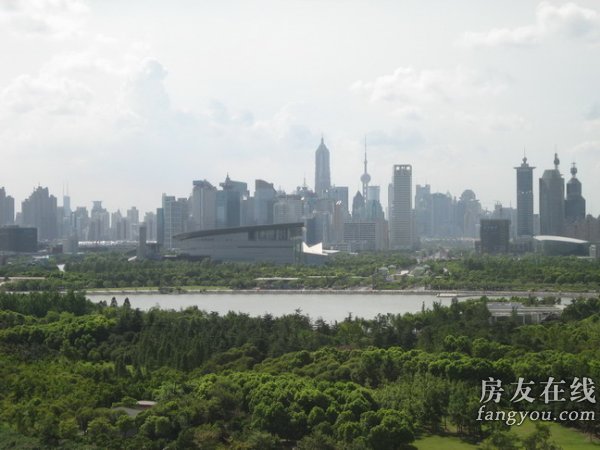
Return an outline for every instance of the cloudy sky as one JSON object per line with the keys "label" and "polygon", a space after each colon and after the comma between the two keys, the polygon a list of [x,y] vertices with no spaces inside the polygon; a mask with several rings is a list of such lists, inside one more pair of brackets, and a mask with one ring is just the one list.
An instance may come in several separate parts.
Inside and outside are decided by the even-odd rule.
{"label": "cloudy sky", "polygon": [[332,182],[358,190],[365,134],[369,145],[369,169],[374,184],[388,185],[393,164],[413,164],[414,184],[430,184],[433,190],[457,195],[469,187],[490,209],[496,201],[515,206],[515,166],[519,164],[524,152],[535,167],[537,208],[537,178],[551,165],[556,148],[566,180],[571,162],[576,161],[590,213],[600,215],[600,5],[597,0],[557,1],[508,0],[455,0],[351,1],[333,0],[273,1],[31,0],[0,0],[0,184],[20,203],[39,183],[59,197],[68,183],[73,205],[91,206],[91,200],[102,200],[110,210],[137,205],[143,212],[159,206],[161,194],[188,196],[193,179],[207,179],[216,185],[228,174],[251,185],[260,177],[289,192],[305,180],[314,186],[314,153],[322,133],[331,152]]}

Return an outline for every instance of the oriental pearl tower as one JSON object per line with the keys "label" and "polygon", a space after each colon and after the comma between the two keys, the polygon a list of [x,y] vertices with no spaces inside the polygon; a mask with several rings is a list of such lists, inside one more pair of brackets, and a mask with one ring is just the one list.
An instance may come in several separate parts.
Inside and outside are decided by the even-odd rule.
{"label": "oriental pearl tower", "polygon": [[364,167],[364,172],[361,176],[362,188],[362,193],[365,204],[368,199],[367,197],[368,191],[368,185],[372,177],[368,174],[367,169],[367,153],[366,136],[365,138],[365,144]]}

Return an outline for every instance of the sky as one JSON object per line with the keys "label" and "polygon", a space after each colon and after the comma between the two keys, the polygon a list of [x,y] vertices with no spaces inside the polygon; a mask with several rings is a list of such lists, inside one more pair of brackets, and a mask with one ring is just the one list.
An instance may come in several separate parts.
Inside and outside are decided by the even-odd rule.
{"label": "sky", "polygon": [[260,1],[128,0],[0,0],[0,183],[18,204],[40,184],[60,198],[67,189],[73,206],[90,206],[97,199],[111,211],[136,206],[143,212],[159,207],[162,193],[183,197],[190,195],[193,179],[206,179],[216,185],[227,177],[247,182],[252,192],[255,179],[264,179],[289,193],[304,182],[314,187],[314,154],[322,135],[330,151],[332,183],[349,187],[352,196],[360,187],[365,136],[372,184],[382,185],[383,202],[394,164],[413,164],[413,184],[430,184],[433,191],[458,195],[471,188],[485,207],[516,205],[515,168],[525,153],[534,170],[535,210],[538,206],[538,177],[553,166],[554,152],[558,153],[566,182],[571,164],[576,162],[589,214],[600,215],[600,5],[596,0],[558,1],[502,0],[404,0],[390,1],[314,0]]}

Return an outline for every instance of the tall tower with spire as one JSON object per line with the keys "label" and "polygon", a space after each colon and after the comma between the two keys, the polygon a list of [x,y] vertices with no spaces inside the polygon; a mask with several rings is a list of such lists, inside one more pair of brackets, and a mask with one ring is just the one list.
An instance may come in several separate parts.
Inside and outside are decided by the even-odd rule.
{"label": "tall tower with spire", "polygon": [[554,163],[555,168],[551,170],[545,170],[542,177],[539,181],[539,187],[540,205],[539,209],[540,215],[540,231],[542,235],[560,235],[564,232],[565,204],[565,191],[564,180],[559,171],[560,160],[555,152]]}
{"label": "tall tower with spire", "polygon": [[371,179],[370,175],[368,174],[367,167],[367,150],[366,135],[365,137],[365,141],[364,162],[364,172],[361,176],[362,188],[362,195],[365,202],[368,200],[368,185]]}
{"label": "tall tower with spire", "polygon": [[324,140],[322,136],[320,144],[315,153],[315,192],[319,197],[323,197],[331,186],[330,167],[330,159],[329,150],[324,143]]}
{"label": "tall tower with spire", "polygon": [[577,178],[577,168],[574,162],[570,170],[572,177],[567,184],[566,189],[565,212],[565,218],[567,222],[574,222],[585,218],[586,212],[586,202],[582,194],[582,187],[581,183]]}
{"label": "tall tower with spire", "polygon": [[534,226],[534,214],[533,207],[534,203],[533,194],[533,170],[535,167],[530,166],[527,162],[527,157],[524,155],[521,166],[515,167],[517,175],[517,236],[533,236]]}

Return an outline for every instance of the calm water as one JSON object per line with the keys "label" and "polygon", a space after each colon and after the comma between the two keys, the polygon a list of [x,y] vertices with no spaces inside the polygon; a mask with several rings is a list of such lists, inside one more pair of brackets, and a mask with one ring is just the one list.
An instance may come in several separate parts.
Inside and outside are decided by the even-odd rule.
{"label": "calm water", "polygon": [[124,298],[128,297],[133,308],[147,310],[153,307],[180,310],[194,305],[203,310],[225,314],[230,311],[246,313],[252,316],[260,316],[268,313],[274,316],[279,316],[293,313],[299,309],[313,319],[321,318],[326,321],[341,321],[351,313],[354,317],[372,318],[381,313],[412,313],[421,311],[423,304],[430,309],[435,301],[450,306],[451,298],[439,298],[433,295],[395,294],[350,294],[338,293],[334,294],[298,293],[206,293],[197,294],[87,294],[88,298],[95,302],[105,300],[108,304],[113,296],[117,299],[119,305],[122,305]]}

